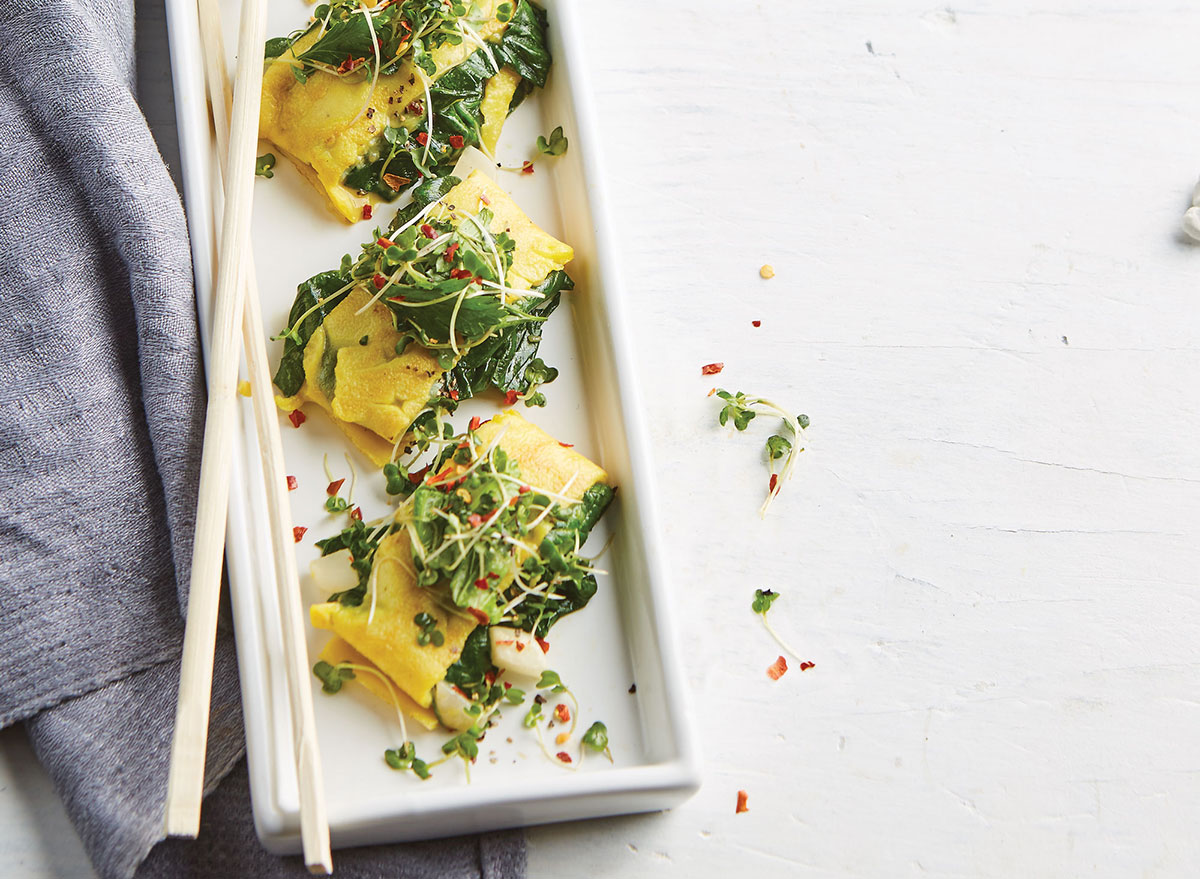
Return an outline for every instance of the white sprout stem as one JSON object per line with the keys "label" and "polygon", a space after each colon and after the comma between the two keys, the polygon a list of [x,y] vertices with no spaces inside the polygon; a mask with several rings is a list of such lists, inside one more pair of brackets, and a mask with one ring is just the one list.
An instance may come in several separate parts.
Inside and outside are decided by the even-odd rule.
{"label": "white sprout stem", "polygon": [[495,74],[500,73],[500,68],[492,52],[490,47],[476,31],[471,26],[461,19],[457,19],[456,23],[461,33],[484,50],[491,64]]}
{"label": "white sprout stem", "polygon": [[571,763],[565,763],[552,754],[548,749],[543,738],[540,725],[535,724],[534,727],[539,745],[543,753],[548,760],[566,770],[574,771],[578,771],[578,761]]}
{"label": "white sprout stem", "polygon": [[329,466],[328,453],[324,453],[323,458],[323,468],[328,484],[334,482],[332,472]]}
{"label": "white sprout stem", "polygon": [[384,683],[389,693],[390,698],[397,715],[403,741],[406,746],[409,742],[405,720],[393,685],[389,678],[377,669],[351,662],[340,662],[337,667],[348,668],[356,672],[366,672],[375,676]]}
{"label": "white sprout stem", "polygon": [[766,630],[783,650],[792,656],[798,661],[803,661],[797,651],[781,638],[768,621],[766,613],[759,613]]}
{"label": "white sprout stem", "polygon": [[487,244],[493,255],[496,261],[496,266],[499,285],[505,287],[505,275],[503,262],[495,245],[494,240],[489,230],[482,225],[474,214],[464,213],[464,219],[468,220],[480,231],[482,240]]}
{"label": "white sprout stem", "polygon": [[421,79],[424,90],[427,118],[426,140],[424,146],[422,161],[422,165],[427,165],[430,147],[434,134],[434,119],[429,81],[428,77],[423,70],[418,73]]}
{"label": "white sprout stem", "polygon": [[375,61],[371,83],[364,102],[358,112],[349,124],[353,125],[359,120],[369,107],[377,85],[381,64],[380,47],[373,24],[373,16],[367,6],[360,0],[360,7],[357,11],[362,13],[366,21],[370,33]]}
{"label": "white sprout stem", "polygon": [[759,510],[760,518],[764,518],[774,498],[782,489],[783,483],[791,479],[796,461],[800,452],[805,450],[799,443],[804,434],[797,418],[789,412],[778,405],[768,400],[760,398],[750,398],[747,403],[752,406],[781,417],[791,430],[793,435],[791,446],[773,489],[769,490],[768,495]]}
{"label": "white sprout stem", "polygon": [[350,472],[350,486],[347,497],[347,504],[352,503],[357,477],[357,473],[348,452],[343,452]]}
{"label": "white sprout stem", "polygon": [[[549,515],[555,504],[549,504],[538,517],[528,524],[527,530],[531,531],[545,519]],[[579,476],[578,467],[559,491],[565,493],[571,486]]]}

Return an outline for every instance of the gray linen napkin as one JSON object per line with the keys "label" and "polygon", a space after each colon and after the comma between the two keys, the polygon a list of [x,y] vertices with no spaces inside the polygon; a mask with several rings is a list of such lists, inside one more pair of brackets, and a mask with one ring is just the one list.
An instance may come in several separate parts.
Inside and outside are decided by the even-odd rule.
{"label": "gray linen napkin", "polygon": [[[166,842],[137,870],[161,835],[166,768],[177,683],[203,404],[189,249],[182,207],[134,98],[133,0],[45,0],[0,3],[0,389],[0,640],[0,727],[24,720],[36,752],[55,784],[100,876],[283,876],[304,873],[297,860],[266,857],[252,834],[244,777],[238,773],[205,808],[205,843]],[[485,876],[502,879],[524,875],[524,843],[520,834],[501,835],[338,853],[345,877]],[[207,779],[209,789],[235,765],[241,752],[242,725],[232,641],[226,624],[218,638]]]}

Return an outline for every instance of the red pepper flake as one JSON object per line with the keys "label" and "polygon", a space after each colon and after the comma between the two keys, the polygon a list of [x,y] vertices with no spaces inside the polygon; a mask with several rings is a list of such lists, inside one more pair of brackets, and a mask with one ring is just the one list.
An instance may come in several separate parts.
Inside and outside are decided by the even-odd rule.
{"label": "red pepper flake", "polygon": [[408,476],[410,483],[415,484],[419,484],[424,476],[429,470],[429,465],[417,471],[410,472]]}
{"label": "red pepper flake", "polygon": [[287,483],[288,491],[295,491],[298,487],[298,482],[295,476],[291,475],[287,475]]}
{"label": "red pepper flake", "polygon": [[570,721],[571,717],[569,710],[565,704],[559,703],[555,708],[555,715],[560,723],[567,723]]}
{"label": "red pepper flake", "polygon": [[710,389],[710,390],[706,396],[710,397],[714,395],[715,394],[717,389],[714,387]]}
{"label": "red pepper flake", "polygon": [[372,206],[369,204],[364,204],[362,208],[361,215],[363,220],[368,220],[372,218]]}
{"label": "red pepper flake", "polygon": [[517,652],[522,652],[525,648],[525,643],[517,639],[514,644],[515,648]]}
{"label": "red pepper flake", "polygon": [[355,59],[352,55],[348,55],[346,60],[342,62],[337,69],[337,73],[347,73],[352,71],[359,65],[365,61],[365,58],[361,58]]}
{"label": "red pepper flake", "polygon": [[388,279],[381,274],[377,273],[373,277],[373,284],[377,290],[381,290],[388,284]]}
{"label": "red pepper flake", "polygon": [[756,328],[761,327],[761,320],[752,320],[752,326]]}
{"label": "red pepper flake", "polygon": [[479,416],[475,416],[470,420],[468,428],[470,431],[474,431],[478,430],[481,425],[481,420]]}
{"label": "red pepper flake", "polygon": [[556,754],[557,759],[563,762],[568,764],[572,762],[572,758],[566,751],[561,751]]}
{"label": "red pepper flake", "polygon": [[472,278],[473,276],[472,272],[464,268],[458,268],[452,270],[449,275],[451,279],[455,280]]}
{"label": "red pepper flake", "polygon": [[426,146],[428,142],[429,138],[428,134],[425,132],[420,132],[416,135],[416,139],[419,145]]}
{"label": "red pepper flake", "polygon": [[452,148],[457,149],[463,149],[465,144],[463,136],[455,135],[449,136],[449,142]]}
{"label": "red pepper flake", "polygon": [[806,661],[800,663],[799,668],[802,671],[806,671],[811,668],[815,667],[815,663]]}
{"label": "red pepper flake", "polygon": [[461,396],[458,391],[454,389],[449,389],[447,395],[453,400],[457,402]]}
{"label": "red pepper flake", "polygon": [[407,106],[407,111],[414,114],[424,114],[424,108],[422,103],[417,100],[412,100]]}
{"label": "red pepper flake", "polygon": [[505,681],[504,683],[503,681],[503,688],[506,690],[510,689],[513,685],[509,682]]}
{"label": "red pepper flake", "polygon": [[493,685],[496,679],[496,674],[493,670],[488,670],[484,675],[486,683],[489,685]]}
{"label": "red pepper flake", "polygon": [[532,162],[528,160],[524,160],[522,167],[522,173],[527,174],[534,174],[534,167]]}
{"label": "red pepper flake", "polygon": [[485,205],[490,206],[491,202],[489,196],[485,193],[481,193],[479,197],[481,202]]}
{"label": "red pepper flake", "polygon": [[778,483],[778,478],[777,474],[771,474],[769,482],[769,492],[773,495],[776,491],[776,487]]}
{"label": "red pepper flake", "polygon": [[715,362],[717,363],[712,363],[702,366],[701,371],[701,375],[711,375],[720,373],[724,368],[724,362]]}
{"label": "red pepper flake", "polygon": [[540,637],[535,637],[535,639],[539,645],[543,653],[548,653],[550,647],[550,643],[544,639]]}
{"label": "red pepper flake", "polygon": [[336,496],[340,490],[346,479],[343,478],[329,483],[326,490],[328,496]]}
{"label": "red pepper flake", "polygon": [[505,393],[505,404],[511,406],[517,402],[518,394],[515,390],[510,390]]}
{"label": "red pepper flake", "polygon": [[530,492],[531,488],[527,485],[521,485],[518,489],[518,494],[523,495]]}
{"label": "red pepper flake", "polygon": [[[468,516],[468,523],[473,527],[477,527],[482,523],[483,517],[479,514],[473,513]],[[476,582],[478,586],[479,582],[485,584],[479,588],[487,588],[486,578],[481,578]]]}
{"label": "red pepper flake", "polygon": [[467,609],[479,625],[486,625],[490,623],[490,618],[486,613],[479,609],[471,607]]}
{"label": "red pepper flake", "polygon": [[735,814],[738,814],[749,811],[748,806],[748,793],[744,790],[739,790],[737,793],[737,799],[735,811]]}
{"label": "red pepper flake", "polygon": [[432,226],[426,223],[421,225],[420,230],[425,237],[429,239],[433,239],[436,237],[436,233]]}
{"label": "red pepper flake", "polygon": [[567,448],[573,448],[574,444],[567,443],[559,441],[559,445],[562,447]]}
{"label": "red pepper flake", "polygon": [[376,244],[381,247],[385,249],[393,245],[393,243],[391,239],[385,237],[381,237],[377,239]]}
{"label": "red pepper flake", "polygon": [[307,419],[306,415],[301,410],[297,409],[291,411],[288,416],[289,419],[295,428],[299,428]]}
{"label": "red pepper flake", "polygon": [[295,526],[293,529],[294,542],[299,543],[303,538],[308,529],[302,526]]}
{"label": "red pepper flake", "polygon": [[452,261],[454,258],[456,253],[460,246],[459,242],[455,242],[445,250],[443,256],[446,261]]}
{"label": "red pepper flake", "polygon": [[500,579],[500,576],[494,572],[489,572],[487,575],[488,579],[492,579],[496,580]]}
{"label": "red pepper flake", "polygon": [[787,672],[788,668],[785,657],[780,655],[772,665],[767,668],[767,676],[773,680],[777,680]]}
{"label": "red pepper flake", "polygon": [[351,510],[348,517],[352,520],[362,521],[362,515],[361,508],[356,506]]}

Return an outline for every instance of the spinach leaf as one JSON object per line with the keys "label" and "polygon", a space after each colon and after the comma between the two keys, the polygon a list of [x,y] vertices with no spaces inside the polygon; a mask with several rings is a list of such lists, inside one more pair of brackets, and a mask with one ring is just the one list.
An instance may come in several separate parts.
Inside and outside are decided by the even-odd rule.
{"label": "spinach leaf", "polygon": [[[540,323],[521,324],[502,330],[486,342],[468,351],[444,377],[444,393],[456,392],[461,400],[476,395],[491,387],[504,391],[527,392],[532,383],[527,373],[537,357],[542,332]],[[552,273],[540,284],[533,289],[546,295],[528,312],[534,316],[547,317],[559,306],[561,292],[573,289],[574,283],[565,271],[559,270]]]}
{"label": "spinach leaf", "polygon": [[273,381],[286,397],[296,394],[304,382],[303,351],[314,331],[319,327],[329,313],[348,295],[348,291],[337,293],[351,281],[348,271],[330,271],[316,275],[299,285],[297,295],[289,315],[288,328],[284,335],[284,353]]}
{"label": "spinach leaf", "polygon": [[524,78],[539,87],[545,86],[552,61],[549,50],[547,35],[547,18],[545,10],[526,0],[520,0],[498,47],[493,50],[499,63],[512,68]]}
{"label": "spinach leaf", "polygon": [[469,698],[478,695],[486,702],[490,702],[491,689],[500,685],[489,684],[486,679],[488,671],[495,673],[499,670],[492,664],[490,646],[487,626],[482,625],[475,628],[465,641],[460,658],[448,668],[445,677],[446,682],[460,688]]}

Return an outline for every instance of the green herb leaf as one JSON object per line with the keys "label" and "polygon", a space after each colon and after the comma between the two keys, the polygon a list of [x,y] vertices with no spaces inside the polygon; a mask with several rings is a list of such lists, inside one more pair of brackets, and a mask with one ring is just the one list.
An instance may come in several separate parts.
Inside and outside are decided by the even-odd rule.
{"label": "green herb leaf", "polygon": [[776,460],[785,456],[791,450],[792,444],[786,437],[777,434],[769,437],[766,444],[768,453],[772,460]]}
{"label": "green herb leaf", "polygon": [[582,738],[582,742],[591,749],[598,752],[603,752],[608,748],[609,742],[607,728],[602,722],[596,721],[587,729]]}
{"label": "green herb leaf", "polygon": [[754,598],[752,604],[752,610],[756,613],[765,615],[775,600],[779,597],[778,593],[774,592],[770,590],[756,589]]}
{"label": "green herb leaf", "polygon": [[507,702],[514,705],[523,703],[525,696],[525,692],[518,688],[513,687],[505,690],[504,697]]}
{"label": "green herb leaf", "polygon": [[564,136],[562,126],[558,126],[552,132],[548,140],[543,136],[539,135],[537,139],[536,144],[538,151],[545,155],[553,157],[557,157],[566,153],[569,144],[568,139]]}
{"label": "green herb leaf", "polygon": [[255,175],[267,178],[273,178],[274,174],[273,169],[276,163],[276,157],[270,152],[256,158]]}
{"label": "green herb leaf", "polygon": [[313,668],[314,675],[322,681],[322,690],[329,695],[339,692],[346,680],[354,679],[355,675],[352,669],[333,665],[323,660],[316,663]]}

